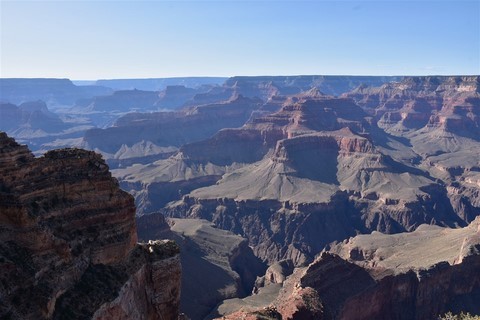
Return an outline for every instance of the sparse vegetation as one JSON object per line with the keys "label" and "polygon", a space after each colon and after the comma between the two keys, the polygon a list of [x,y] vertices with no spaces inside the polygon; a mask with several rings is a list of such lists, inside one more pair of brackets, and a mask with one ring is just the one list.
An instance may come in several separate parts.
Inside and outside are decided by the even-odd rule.
{"label": "sparse vegetation", "polygon": [[449,312],[438,318],[440,320],[480,320],[480,316],[476,315],[471,315],[471,314],[467,312],[468,313],[461,312],[461,313],[456,315],[451,312]]}

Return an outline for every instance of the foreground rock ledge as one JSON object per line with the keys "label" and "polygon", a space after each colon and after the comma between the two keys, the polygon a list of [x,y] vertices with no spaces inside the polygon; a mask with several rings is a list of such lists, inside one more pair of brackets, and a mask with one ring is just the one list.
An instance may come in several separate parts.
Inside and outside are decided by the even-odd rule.
{"label": "foreground rock ledge", "polygon": [[160,241],[138,244],[135,223],[135,208],[132,196],[121,190],[100,155],[93,152],[77,149],[66,149],[51,151],[36,159],[27,148],[18,144],[4,133],[0,132],[0,319],[176,319],[178,315],[181,270],[178,247],[171,241]]}

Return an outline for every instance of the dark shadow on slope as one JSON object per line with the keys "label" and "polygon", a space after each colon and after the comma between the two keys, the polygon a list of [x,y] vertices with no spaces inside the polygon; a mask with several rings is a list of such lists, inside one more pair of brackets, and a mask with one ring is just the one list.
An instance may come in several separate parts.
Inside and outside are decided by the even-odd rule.
{"label": "dark shadow on slope", "polygon": [[413,147],[408,138],[395,136],[390,134],[380,129],[376,124],[371,126],[370,130],[370,137],[374,145],[380,146],[386,149],[390,150],[394,150],[393,148],[388,145],[389,140],[392,140],[400,143],[407,147],[411,148]]}
{"label": "dark shadow on slope", "polygon": [[383,159],[384,164],[388,166],[391,169],[386,171],[394,173],[409,173],[415,175],[422,176],[426,178],[430,179],[433,181],[439,182],[438,179],[433,178],[430,174],[429,172],[416,168],[408,166],[399,162],[395,160],[390,156],[384,156]]}
{"label": "dark shadow on slope", "polygon": [[[145,241],[162,238],[167,238],[173,240],[179,245],[182,268],[181,309],[191,320],[204,319],[222,300],[230,298],[243,298],[252,291],[256,277],[264,274],[266,267],[254,254],[247,241],[242,241],[229,252],[216,252],[215,246],[218,250],[218,239],[210,238],[208,234],[199,231],[198,235],[191,237],[176,231],[171,231],[163,215],[159,212],[137,217],[137,229],[139,238]],[[228,236],[221,246],[230,247]],[[224,266],[226,254],[228,257],[228,266]]]}
{"label": "dark shadow on slope", "polygon": [[[239,298],[244,297],[251,292],[254,283],[245,283],[241,277],[236,278],[225,269],[208,260],[204,251],[195,241],[188,237],[183,237],[173,233],[173,238],[181,248],[182,279],[181,298],[181,311],[183,312],[193,320],[200,320],[207,316],[217,304],[225,299],[238,297]],[[247,257],[243,259],[238,259],[238,263],[243,263],[243,265],[230,266],[241,276],[245,276],[250,272],[254,280],[258,274],[253,270],[247,269],[253,265],[248,258],[253,258],[258,260],[251,251],[251,257]],[[250,286],[245,288],[244,284]]]}
{"label": "dark shadow on slope", "polygon": [[312,148],[297,148],[288,151],[291,165],[296,171],[295,176],[302,178],[319,181],[325,183],[339,185],[339,181],[337,180],[338,162],[337,157],[338,159],[339,152],[338,147],[335,141],[331,146],[321,147],[309,146]]}
{"label": "dark shadow on slope", "polygon": [[[319,293],[321,300],[324,304],[325,308],[326,318],[336,318],[339,312],[347,299],[360,293],[375,285],[375,281],[369,273],[364,269],[355,264],[346,261],[336,255],[328,254],[323,254],[321,259],[310,266],[307,273],[301,278],[301,287],[311,287]],[[334,273],[334,277],[330,276]]]}

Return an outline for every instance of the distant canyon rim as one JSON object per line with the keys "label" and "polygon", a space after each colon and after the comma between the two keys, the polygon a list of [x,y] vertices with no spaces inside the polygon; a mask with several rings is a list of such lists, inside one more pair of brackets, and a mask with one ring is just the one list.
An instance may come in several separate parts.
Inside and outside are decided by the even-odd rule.
{"label": "distant canyon rim", "polygon": [[[140,308],[156,320],[167,300],[173,302],[169,320],[178,317],[179,310],[192,319],[211,319],[221,316],[281,319],[369,319],[383,316],[387,319],[433,319],[448,311],[480,314],[479,244],[480,186],[480,76],[273,76],[257,77],[100,80],[83,86],[66,79],[0,79],[0,114],[2,179],[0,183],[2,240],[0,255],[4,271],[1,292],[7,299],[0,307],[0,316],[35,318],[61,317],[83,293],[79,288],[98,276],[114,275],[98,294],[99,302],[73,306],[72,319],[81,319],[83,307],[90,317],[130,315]],[[145,284],[158,300],[150,306],[137,301],[127,310],[118,307]],[[165,280],[164,265],[170,263],[172,273],[169,293],[145,279],[147,273]],[[18,287],[11,284],[10,276],[24,274],[26,282]],[[29,233],[46,240],[44,246],[36,246],[27,240]],[[142,256],[149,245],[159,256],[156,261]],[[55,270],[64,269],[63,282],[56,283]],[[371,307],[355,313],[367,301],[374,301]],[[416,266],[406,257],[423,257]],[[149,240],[172,239],[166,242],[148,244]],[[25,291],[34,296],[29,303],[23,295]],[[146,243],[137,246],[137,236]]]}

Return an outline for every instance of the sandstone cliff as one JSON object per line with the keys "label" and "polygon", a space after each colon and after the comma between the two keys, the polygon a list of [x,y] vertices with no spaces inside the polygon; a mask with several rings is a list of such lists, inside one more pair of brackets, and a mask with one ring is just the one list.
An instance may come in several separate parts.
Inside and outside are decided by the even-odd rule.
{"label": "sandstone cliff", "polygon": [[16,319],[89,319],[176,319],[178,312],[180,277],[180,264],[177,245],[170,242],[156,242],[136,245],[135,210],[132,197],[119,189],[117,181],[111,177],[106,164],[97,153],[76,149],[53,150],[36,159],[25,146],[19,145],[4,133],[0,133],[0,271],[0,317]]}

